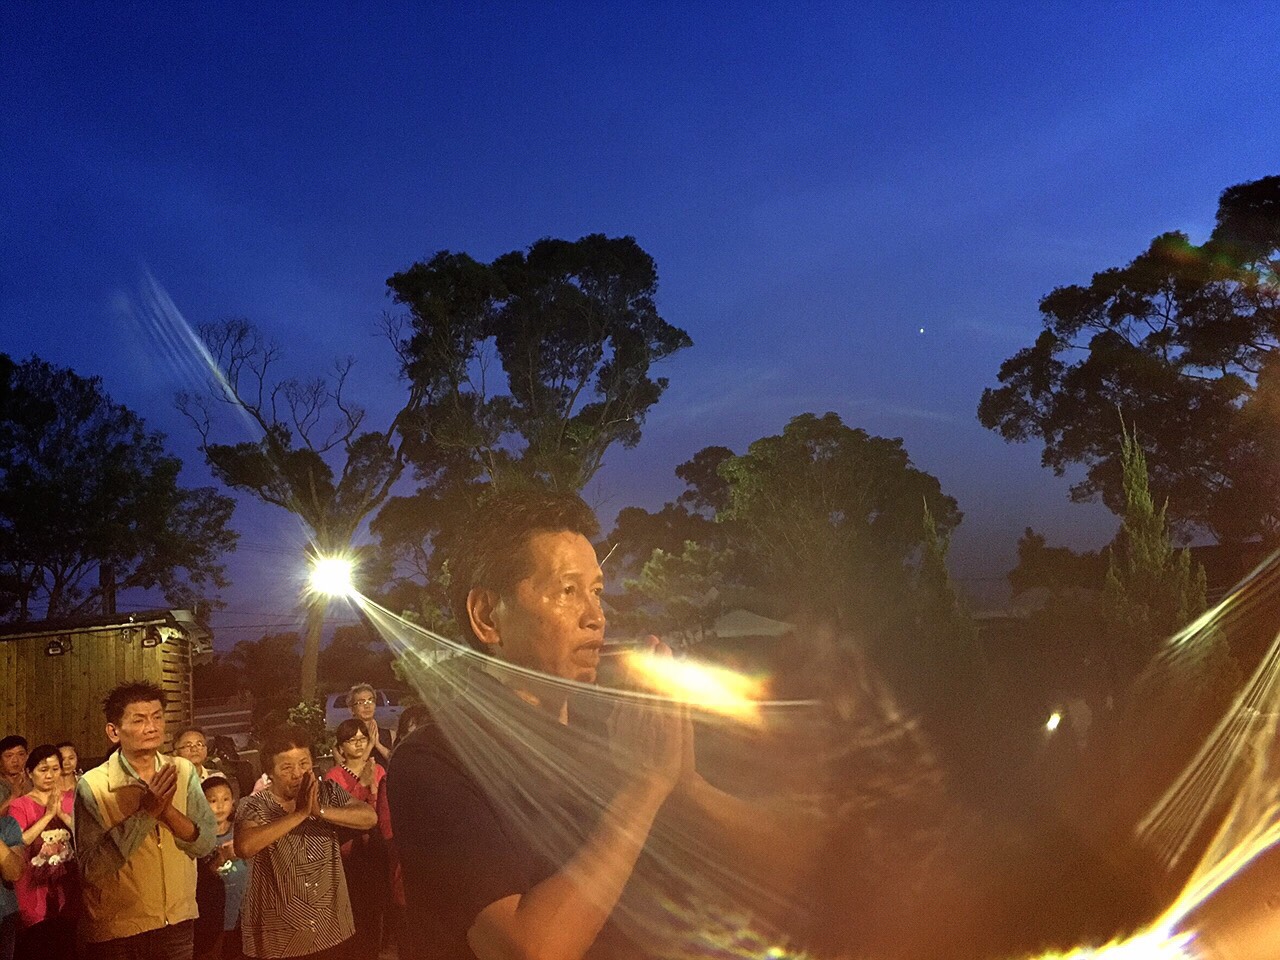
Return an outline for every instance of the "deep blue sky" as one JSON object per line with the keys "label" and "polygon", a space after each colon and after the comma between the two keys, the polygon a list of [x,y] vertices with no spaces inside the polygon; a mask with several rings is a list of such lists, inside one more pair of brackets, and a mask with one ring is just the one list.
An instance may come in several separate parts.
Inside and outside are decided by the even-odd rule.
{"label": "deep blue sky", "polygon": [[[980,595],[995,596],[1025,525],[1077,546],[1099,546],[1114,526],[1102,509],[1069,505],[1066,483],[1038,468],[1038,447],[1009,447],[975,421],[976,402],[1003,359],[1036,336],[1039,296],[1135,256],[1156,233],[1180,228],[1203,240],[1224,186],[1280,172],[1280,114],[1274,102],[1280,15],[1271,3],[523,4],[133,4],[8,3],[0,15],[0,352],[39,356],[102,378],[111,393],[169,434],[192,483],[210,480],[171,401],[181,366],[144,337],[120,305],[136,297],[146,266],[192,322],[246,315],[282,342],[297,372],[354,353],[360,394],[377,418],[400,397],[390,351],[375,335],[389,274],[444,247],[486,259],[544,236],[634,235],[660,265],[660,310],[697,344],[666,366],[671,385],[635,451],[615,451],[588,494],[608,520],[624,504],[656,506],[680,492],[672,468],[709,443],[741,448],[801,412],[835,410],[850,424],[903,439],[916,464],[938,476],[967,514],[952,551],[960,577]],[[246,505],[229,609],[217,619],[221,646],[292,617],[297,532],[284,517]]]}

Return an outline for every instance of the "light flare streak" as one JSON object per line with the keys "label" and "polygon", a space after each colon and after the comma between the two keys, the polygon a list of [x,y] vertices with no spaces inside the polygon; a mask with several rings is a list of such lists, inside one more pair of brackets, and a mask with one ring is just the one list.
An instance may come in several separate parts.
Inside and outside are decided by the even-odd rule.
{"label": "light flare streak", "polygon": [[760,704],[767,696],[768,688],[765,681],[723,667],[657,655],[644,650],[628,650],[622,656],[627,670],[645,687],[661,695],[720,716],[736,720],[755,727],[761,726],[763,722]]}

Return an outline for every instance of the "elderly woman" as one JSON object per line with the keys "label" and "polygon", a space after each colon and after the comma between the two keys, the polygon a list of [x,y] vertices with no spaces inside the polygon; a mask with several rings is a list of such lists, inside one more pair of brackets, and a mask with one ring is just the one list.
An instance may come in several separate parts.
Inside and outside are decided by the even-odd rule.
{"label": "elderly woman", "polygon": [[75,948],[75,921],[79,900],[79,880],[73,845],[74,792],[62,789],[62,760],[57,747],[47,744],[32,749],[25,766],[33,784],[29,792],[12,803],[9,812],[21,829],[29,865],[14,887],[19,909],[19,927],[15,958],[73,957]]}
{"label": "elderly woman", "polygon": [[339,763],[325,774],[325,778],[338,784],[355,800],[369,804],[377,814],[376,828],[357,835],[342,845],[342,857],[351,897],[357,941],[369,946],[370,956],[376,956],[381,944],[384,919],[390,895],[390,872],[389,849],[391,837],[391,824],[385,784],[386,770],[375,762],[373,748],[365,723],[360,719],[352,718],[339,725],[336,733],[335,756]]}

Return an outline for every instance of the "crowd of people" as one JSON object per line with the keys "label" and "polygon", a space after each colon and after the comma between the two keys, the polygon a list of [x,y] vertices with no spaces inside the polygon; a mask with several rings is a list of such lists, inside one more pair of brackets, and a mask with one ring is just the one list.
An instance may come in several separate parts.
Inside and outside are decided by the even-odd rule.
{"label": "crowd of people", "polygon": [[132,682],[114,688],[103,702],[106,737],[114,747],[104,762],[84,772],[74,743],[30,745],[21,734],[0,739],[0,960],[71,960],[223,960],[227,958],[357,957],[372,960],[397,937],[392,919],[403,920],[392,891],[400,888],[384,780],[391,747],[426,716],[422,706],[405,709],[395,732],[379,728],[374,716],[375,690],[360,683],[348,694],[353,716],[339,726],[332,765],[323,775],[309,733],[289,724],[267,735],[259,751],[264,776],[247,790],[238,770],[209,756],[209,737],[196,725],[179,730],[166,755],[165,694],[154,683]]}

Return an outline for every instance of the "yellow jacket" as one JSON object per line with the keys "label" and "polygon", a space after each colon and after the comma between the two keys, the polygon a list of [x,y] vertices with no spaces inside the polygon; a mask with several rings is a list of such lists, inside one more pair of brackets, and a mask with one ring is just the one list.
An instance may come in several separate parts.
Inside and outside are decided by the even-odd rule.
{"label": "yellow jacket", "polygon": [[157,770],[169,764],[177,764],[178,783],[172,806],[195,823],[199,833],[193,842],[182,842],[141,807],[141,780],[118,750],[101,765],[87,772],[77,784],[75,824],[77,856],[81,864],[85,913],[81,926],[89,943],[127,937],[196,918],[196,859],[210,852],[216,841],[216,821],[201,789],[199,778],[190,762],[180,757],[156,756]]}

